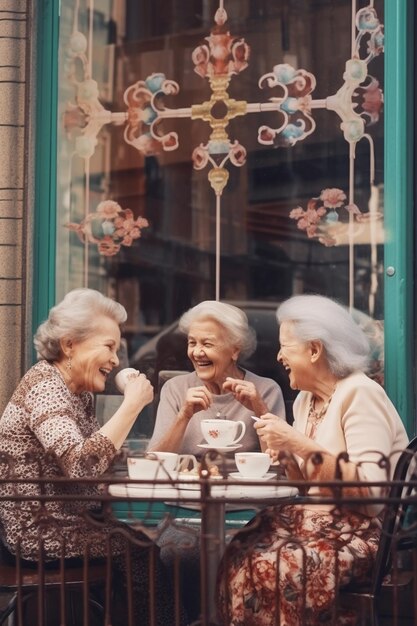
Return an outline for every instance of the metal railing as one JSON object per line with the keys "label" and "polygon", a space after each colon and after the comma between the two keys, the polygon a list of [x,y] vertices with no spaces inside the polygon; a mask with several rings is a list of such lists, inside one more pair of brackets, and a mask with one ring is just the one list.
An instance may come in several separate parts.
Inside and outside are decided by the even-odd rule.
{"label": "metal railing", "polygon": [[[311,603],[331,600],[321,613],[322,623],[343,624],[342,619],[356,619],[359,624],[372,623],[372,586],[375,576],[375,557],[381,544],[380,531],[364,529],[354,511],[360,505],[380,505],[379,519],[384,520],[390,512],[395,516],[392,541],[387,543],[391,559],[378,600],[382,613],[380,624],[412,625],[416,618],[416,577],[417,479],[414,473],[399,481],[388,480],[369,484],[378,495],[363,494],[363,483],[334,480],[325,483],[289,481],[278,475],[267,481],[232,480],[228,476],[212,479],[203,459],[200,475],[190,485],[180,477],[149,482],[129,479],[121,473],[95,479],[15,478],[12,463],[0,478],[0,517],[3,521],[3,535],[16,554],[4,549],[0,567],[1,623],[7,623],[9,611],[18,626],[113,625],[122,624],[148,626],[173,625],[280,624],[293,603],[297,626],[315,624],[318,617],[311,608]],[[327,580],[317,580],[324,572],[312,562],[316,553],[310,549],[310,537],[293,532],[294,514],[314,506],[327,511],[329,532],[323,538],[323,552],[333,545],[334,555],[328,558]],[[367,539],[372,547],[362,571],[357,570],[352,583],[342,560],[347,556],[355,558],[354,549],[361,551]],[[267,562],[259,548],[265,538],[264,552],[272,551],[268,524],[283,530],[283,536]],[[318,598],[317,588],[332,588],[332,594]],[[259,576],[259,563],[269,563],[266,577]],[[237,615],[251,614],[253,622],[238,621]],[[244,570],[248,584],[236,583]],[[321,487],[313,496],[306,494],[306,485],[309,490]],[[284,570],[290,563],[297,568],[296,573]],[[393,486],[400,490],[394,498]],[[315,599],[311,597],[313,580]]]}

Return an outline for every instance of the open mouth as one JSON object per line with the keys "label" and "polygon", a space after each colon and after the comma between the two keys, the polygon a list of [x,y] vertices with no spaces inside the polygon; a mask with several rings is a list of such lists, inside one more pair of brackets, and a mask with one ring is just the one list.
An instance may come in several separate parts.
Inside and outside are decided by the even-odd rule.
{"label": "open mouth", "polygon": [[106,380],[108,376],[109,376],[110,372],[111,371],[104,368],[100,368],[99,370],[101,374],[105,377]]}
{"label": "open mouth", "polygon": [[212,362],[210,361],[194,361],[196,367],[208,367],[212,365]]}

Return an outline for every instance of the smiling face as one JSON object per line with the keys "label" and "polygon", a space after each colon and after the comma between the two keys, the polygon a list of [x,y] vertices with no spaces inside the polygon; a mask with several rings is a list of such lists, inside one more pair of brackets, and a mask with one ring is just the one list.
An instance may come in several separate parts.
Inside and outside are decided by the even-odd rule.
{"label": "smiling face", "polygon": [[[210,382],[220,388],[226,377],[236,375],[236,361],[240,350],[235,346],[231,346],[228,340],[226,329],[220,324],[214,320],[210,319],[202,319],[192,323],[189,330],[187,354],[192,363],[199,378],[210,387]],[[218,389],[213,390],[218,393]]]}
{"label": "smiling face", "polygon": [[67,340],[63,342],[64,356],[60,364],[62,371],[69,357],[71,361],[71,368],[67,373],[71,390],[77,394],[83,391],[98,392],[103,392],[108,375],[119,363],[117,352],[120,346],[120,328],[114,320],[105,316],[97,317],[96,329],[89,338],[81,341]]}
{"label": "smiling face", "polygon": [[312,355],[310,343],[300,341],[295,334],[292,322],[283,322],[280,327],[280,349],[278,353],[277,360],[282,363],[288,374],[290,385],[292,389],[307,390],[311,390],[312,376],[312,368],[311,357]]}

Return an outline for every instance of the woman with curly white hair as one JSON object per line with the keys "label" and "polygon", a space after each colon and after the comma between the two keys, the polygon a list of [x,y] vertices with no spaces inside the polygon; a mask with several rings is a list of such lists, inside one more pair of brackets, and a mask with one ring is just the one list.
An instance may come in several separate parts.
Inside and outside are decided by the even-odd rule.
{"label": "woman with curly white hair", "polygon": [[[399,455],[409,441],[398,413],[382,387],[366,375],[369,353],[368,340],[345,308],[331,299],[316,295],[298,295],[282,303],[278,310],[280,349],[277,357],[288,373],[291,388],[300,391],[294,403],[294,422],[291,426],[268,411],[255,425],[256,431],[273,458],[279,456],[286,465],[288,477],[301,482],[316,481],[307,494],[319,498],[295,504],[272,507],[260,513],[228,546],[221,569],[220,602],[221,624],[229,626],[265,626],[276,623],[294,626],[356,623],[354,615],[337,613],[334,604],[338,589],[352,581],[366,581],[372,571],[380,534],[379,513],[382,505],[372,502],[372,495],[379,496],[382,488],[367,483],[382,483],[391,478]],[[341,495],[340,506],[325,503],[321,497],[332,493],[324,483],[337,479]],[[359,481],[360,485],[343,487],[343,481]],[[357,498],[352,502],[344,502],[343,496]]]}
{"label": "woman with curly white hair", "polygon": [[278,384],[271,379],[259,376],[239,366],[239,358],[249,357],[256,349],[256,338],[254,330],[249,326],[246,314],[239,308],[227,303],[209,300],[201,302],[184,313],[179,322],[179,329],[187,335],[187,354],[194,368],[194,372],[174,377],[163,385],[154,431],[148,449],[171,451],[199,455],[203,451],[198,445],[205,445],[199,423],[204,419],[220,417],[232,421],[244,421],[247,431],[240,442],[242,450],[258,450],[261,446],[251,418],[271,411],[285,419],[285,407],[282,393]]}
{"label": "woman with curly white hair", "polygon": [[[158,549],[146,536],[112,520],[93,520],[101,491],[98,482],[82,482],[83,479],[99,478],[107,471],[141,410],[153,400],[153,389],[146,377],[138,372],[129,376],[120,408],[101,428],[94,414],[93,394],[103,392],[109,373],[120,364],[117,354],[121,338],[120,325],[126,320],[127,314],[123,306],[95,290],[85,288],[72,290],[50,312],[47,320],[40,325],[34,339],[39,361],[23,376],[0,419],[0,474],[3,479],[12,468],[14,478],[31,480],[14,485],[17,496],[33,496],[16,504],[10,497],[10,488],[4,483],[0,488],[0,536],[8,558],[13,562],[18,558],[23,565],[37,567],[38,560],[44,560],[48,568],[62,566],[62,557],[67,565],[97,559],[109,559],[113,574],[112,584],[115,594],[112,610],[114,624],[127,624],[127,587],[129,579],[133,581],[133,604],[136,624],[149,623],[149,563],[155,562],[157,623],[171,626],[174,622],[174,602],[163,567],[157,555]],[[46,493],[50,499],[39,516],[39,498]],[[49,483],[41,483],[46,476]]]}

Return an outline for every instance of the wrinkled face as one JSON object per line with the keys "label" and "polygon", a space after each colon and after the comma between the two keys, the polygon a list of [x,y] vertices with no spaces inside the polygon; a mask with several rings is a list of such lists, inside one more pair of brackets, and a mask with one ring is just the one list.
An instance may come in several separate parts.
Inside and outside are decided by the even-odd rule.
{"label": "wrinkled face", "polygon": [[69,373],[77,394],[82,391],[99,392],[104,391],[106,380],[109,374],[119,363],[117,353],[119,349],[121,336],[118,324],[113,320],[105,316],[97,317],[96,331],[88,338],[82,341],[72,341],[71,345],[67,347],[67,356],[71,356],[71,369]]}
{"label": "wrinkled face", "polygon": [[214,320],[210,319],[205,319],[194,322],[190,327],[188,337],[188,343],[187,354],[193,365],[197,374],[202,381],[222,384],[227,376],[235,374],[233,359],[237,359],[239,351],[235,346],[231,346],[228,340],[226,329]]}
{"label": "wrinkled face", "polygon": [[290,387],[293,389],[305,390],[309,390],[309,382],[311,379],[311,353],[310,344],[299,340],[294,333],[292,322],[283,322],[280,327],[280,331],[279,335],[280,341],[280,350],[277,356],[277,360],[282,363],[289,376]]}

